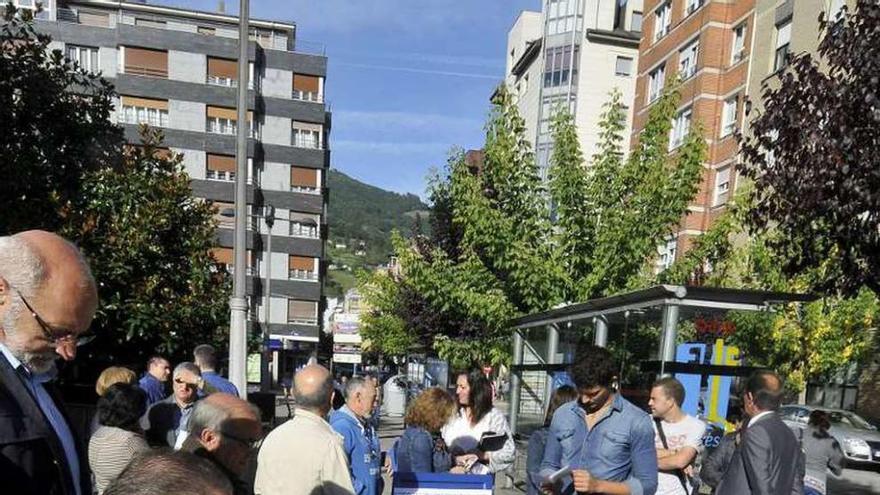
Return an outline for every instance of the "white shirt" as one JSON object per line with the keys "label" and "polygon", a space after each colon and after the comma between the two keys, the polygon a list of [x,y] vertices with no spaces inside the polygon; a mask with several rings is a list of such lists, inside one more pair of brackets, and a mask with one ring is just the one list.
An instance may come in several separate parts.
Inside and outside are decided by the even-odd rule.
{"label": "white shirt", "polygon": [[[667,442],[668,450],[674,450],[686,447],[694,448],[697,453],[701,452],[703,445],[702,440],[706,430],[706,426],[701,420],[686,414],[680,421],[673,423],[661,421],[662,426]],[[687,495],[693,488],[688,483],[688,492],[685,492],[680,479],[674,471],[658,473],[658,484],[657,495]],[[664,448],[657,429],[656,422],[654,422],[655,434],[655,446],[658,450]]]}
{"label": "white shirt", "polygon": [[763,411],[750,419],[747,425],[747,428],[751,426],[760,419],[764,417],[773,413],[773,411]]}
{"label": "white shirt", "polygon": [[501,450],[488,453],[489,461],[488,466],[477,462],[472,468],[470,473],[479,474],[487,474],[501,471],[512,465],[515,457],[515,447],[507,421],[504,416],[498,409],[493,407],[476,425],[471,426],[470,421],[465,417],[464,410],[460,410],[458,415],[441,429],[441,434],[449,449],[455,455],[476,452],[481,436],[486,432],[492,431],[498,434],[504,433],[508,435],[507,440]]}

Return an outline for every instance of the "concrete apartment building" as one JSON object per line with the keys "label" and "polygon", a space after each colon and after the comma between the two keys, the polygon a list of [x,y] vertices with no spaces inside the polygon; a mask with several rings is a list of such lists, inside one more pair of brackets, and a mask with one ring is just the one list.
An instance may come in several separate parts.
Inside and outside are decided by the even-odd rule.
{"label": "concrete apartment building", "polygon": [[[522,11],[508,35],[505,85],[513,94],[519,110],[526,123],[527,135],[532,139],[539,167],[545,179],[552,146],[550,124],[555,108],[568,106],[574,116],[583,153],[588,159],[594,154],[598,140],[600,114],[611,93],[615,88],[621,91],[624,103],[631,101],[635,87],[635,72],[637,65],[639,37],[642,23],[641,0],[544,0],[542,12]],[[631,109],[627,117],[627,126],[631,121]],[[629,147],[628,138],[624,144],[625,150]]]}
{"label": "concrete apartment building", "polygon": [[[218,262],[232,266],[233,219],[219,213],[232,214],[235,173],[235,152],[238,38],[237,16],[107,0],[50,1],[39,16],[37,28],[52,36],[54,46],[89,70],[101,71],[120,94],[114,114],[130,142],[139,143],[138,123],[146,123],[163,129],[167,148],[182,155],[195,195],[213,202],[218,210],[218,243],[214,253]],[[331,117],[325,105],[324,89],[327,61],[321,51],[303,51],[296,39],[295,24],[251,19],[250,66],[248,105],[248,203],[252,216],[248,221],[250,324],[253,331],[267,321],[272,337],[283,342],[283,357],[290,368],[317,346],[321,322],[326,203],[325,177],[329,164],[328,137]],[[274,208],[272,252],[267,254],[267,221],[258,217],[268,205]],[[267,299],[264,280],[271,270],[271,301]],[[25,7],[33,2],[18,0]]]}

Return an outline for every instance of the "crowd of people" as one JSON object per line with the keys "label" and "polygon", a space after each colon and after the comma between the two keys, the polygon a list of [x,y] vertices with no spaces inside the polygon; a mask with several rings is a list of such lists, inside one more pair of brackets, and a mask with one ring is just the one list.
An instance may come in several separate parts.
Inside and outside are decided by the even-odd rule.
{"label": "crowd of people", "polygon": [[[103,371],[94,386],[99,398],[87,442],[82,444],[69,420],[53,383],[56,359],[74,360],[78,346],[91,339],[87,332],[97,307],[97,286],[78,248],[55,234],[35,231],[0,238],[0,418],[0,475],[4,494],[224,494],[381,495],[384,473],[417,472],[494,475],[512,467],[516,445],[505,416],[493,404],[496,390],[482,369],[457,374],[454,395],[441,388],[427,388],[411,401],[405,416],[405,430],[387,454],[381,450],[378,433],[378,378],[355,376],[337,383],[329,371],[316,363],[303,367],[287,383],[296,405],[291,418],[264,436],[259,409],[239,397],[236,387],[217,373],[217,355],[209,344],[195,347],[192,360],[172,365],[161,355],[150,358],[140,379],[131,369],[113,366]],[[648,413],[625,399],[616,389],[618,366],[607,349],[586,344],[579,348],[571,370],[573,385],[555,389],[542,427],[530,436],[527,452],[527,490],[529,494],[602,493],[684,495],[695,493],[701,481],[719,494],[825,494],[826,471],[841,472],[840,446],[828,435],[829,415],[815,410],[807,429],[797,435],[774,414],[782,399],[783,379],[770,371],[757,372],[744,383],[742,421],[710,454],[703,449],[704,422],[681,411],[685,390],[675,378],[661,378],[651,387]]]}

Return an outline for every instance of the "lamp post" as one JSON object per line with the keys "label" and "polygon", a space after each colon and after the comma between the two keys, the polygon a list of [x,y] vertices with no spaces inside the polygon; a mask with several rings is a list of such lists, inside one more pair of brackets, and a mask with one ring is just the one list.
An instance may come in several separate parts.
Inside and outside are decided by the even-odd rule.
{"label": "lamp post", "polygon": [[[246,264],[246,244],[247,156],[247,136],[246,131],[248,78],[249,0],[240,0],[239,21],[238,95],[237,106],[238,131],[236,138],[236,156],[235,209],[237,213],[235,221],[233,254],[235,262],[242,269]],[[233,281],[233,292],[230,302],[229,379],[239,390],[244,399],[247,395],[246,360],[247,344],[246,317],[247,312],[246,291],[246,269],[235,270]]]}
{"label": "lamp post", "polygon": [[[260,388],[263,393],[271,390],[270,360],[271,350],[269,349],[271,313],[271,291],[272,269],[272,230],[275,219],[275,207],[267,204],[263,209],[263,215],[255,214],[248,216],[252,218],[261,218],[265,221],[267,228],[266,258],[265,291],[266,298],[264,316],[261,328]],[[219,213],[223,216],[237,219],[236,210],[226,208]],[[245,272],[247,270],[235,270],[236,276],[239,271]]]}

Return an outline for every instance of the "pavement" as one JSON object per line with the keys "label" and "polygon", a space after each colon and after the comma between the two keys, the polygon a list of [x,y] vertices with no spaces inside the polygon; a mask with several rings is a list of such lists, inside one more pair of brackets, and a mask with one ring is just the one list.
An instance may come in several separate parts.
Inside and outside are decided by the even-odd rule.
{"label": "pavement", "polygon": [[[839,479],[829,475],[829,486],[828,495],[880,495],[880,469],[846,468]],[[518,445],[515,481],[513,484],[508,476],[498,477],[494,493],[498,495],[522,495],[526,492],[522,482],[525,463],[525,445]],[[402,435],[404,428],[402,417],[391,417],[383,415],[380,419],[379,435],[382,450],[386,451],[393,445],[394,441]],[[286,404],[279,400],[276,411],[278,425],[288,418]],[[391,479],[386,475],[383,495],[391,495]]]}

